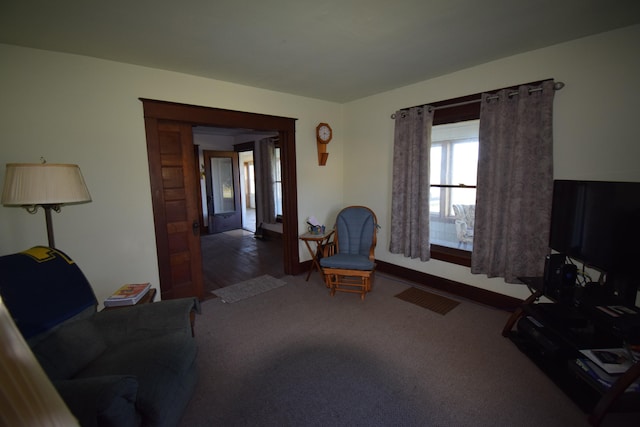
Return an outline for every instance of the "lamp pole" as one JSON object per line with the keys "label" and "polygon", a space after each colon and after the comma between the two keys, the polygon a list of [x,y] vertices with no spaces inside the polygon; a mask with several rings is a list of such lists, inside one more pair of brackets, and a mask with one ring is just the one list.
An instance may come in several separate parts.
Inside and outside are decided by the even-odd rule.
{"label": "lamp pole", "polygon": [[55,248],[54,236],[51,211],[54,210],[59,213],[61,207],[58,205],[53,205],[47,204],[42,206],[45,212],[46,225],[47,229],[48,243],[48,247]]}

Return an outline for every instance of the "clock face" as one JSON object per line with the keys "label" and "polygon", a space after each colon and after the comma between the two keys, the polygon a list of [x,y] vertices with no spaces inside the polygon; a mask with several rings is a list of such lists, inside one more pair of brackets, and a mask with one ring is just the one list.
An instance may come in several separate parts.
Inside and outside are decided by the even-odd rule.
{"label": "clock face", "polygon": [[320,142],[327,143],[331,140],[332,136],[332,131],[328,124],[320,124],[317,128],[317,137],[319,138]]}

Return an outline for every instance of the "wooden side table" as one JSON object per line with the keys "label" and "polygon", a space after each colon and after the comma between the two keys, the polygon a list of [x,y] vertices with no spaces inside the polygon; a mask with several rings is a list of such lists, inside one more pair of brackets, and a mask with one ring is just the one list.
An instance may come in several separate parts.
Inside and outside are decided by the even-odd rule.
{"label": "wooden side table", "polygon": [[[156,288],[151,288],[135,305],[145,304],[148,303],[152,303],[154,300],[157,292]],[[103,311],[104,310],[120,309],[121,308],[131,307],[133,305],[123,305],[121,306],[116,306],[104,307]]]}
{"label": "wooden side table", "polygon": [[[329,243],[329,239],[333,234],[335,230],[331,230],[325,233],[319,234],[305,233],[299,236],[299,239],[303,241],[312,257],[312,263],[307,276],[306,281],[308,281],[313,270],[317,268],[317,271],[321,272],[321,268],[319,264],[319,257],[321,256],[324,246]],[[310,242],[315,242],[316,246],[314,250]]]}

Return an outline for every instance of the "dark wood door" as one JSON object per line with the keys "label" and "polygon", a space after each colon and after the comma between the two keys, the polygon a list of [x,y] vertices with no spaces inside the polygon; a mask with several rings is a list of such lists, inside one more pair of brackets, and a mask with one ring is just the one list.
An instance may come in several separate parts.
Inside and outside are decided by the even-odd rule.
{"label": "dark wood door", "polygon": [[207,208],[210,233],[217,233],[242,228],[242,215],[240,189],[240,179],[238,153],[231,151],[218,151],[204,150],[207,197]]}
{"label": "dark wood door", "polygon": [[157,169],[151,173],[152,198],[156,230],[156,243],[158,247],[158,257],[161,280],[160,284],[162,299],[168,299],[190,296],[203,297],[203,283],[201,261],[199,207],[197,189],[197,175],[193,150],[192,129],[189,124],[165,121],[147,118],[145,122],[147,134],[148,152],[150,167]]}

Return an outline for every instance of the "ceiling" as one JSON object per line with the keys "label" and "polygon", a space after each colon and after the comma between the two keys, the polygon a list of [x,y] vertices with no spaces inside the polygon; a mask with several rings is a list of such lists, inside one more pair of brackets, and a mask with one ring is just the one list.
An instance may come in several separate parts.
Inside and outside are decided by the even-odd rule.
{"label": "ceiling", "polygon": [[432,78],[504,57],[640,22],[640,1],[635,0],[313,0],[113,0],[100,2],[83,0],[2,0],[0,7],[0,43],[71,53],[178,72],[313,98],[342,103]]}

